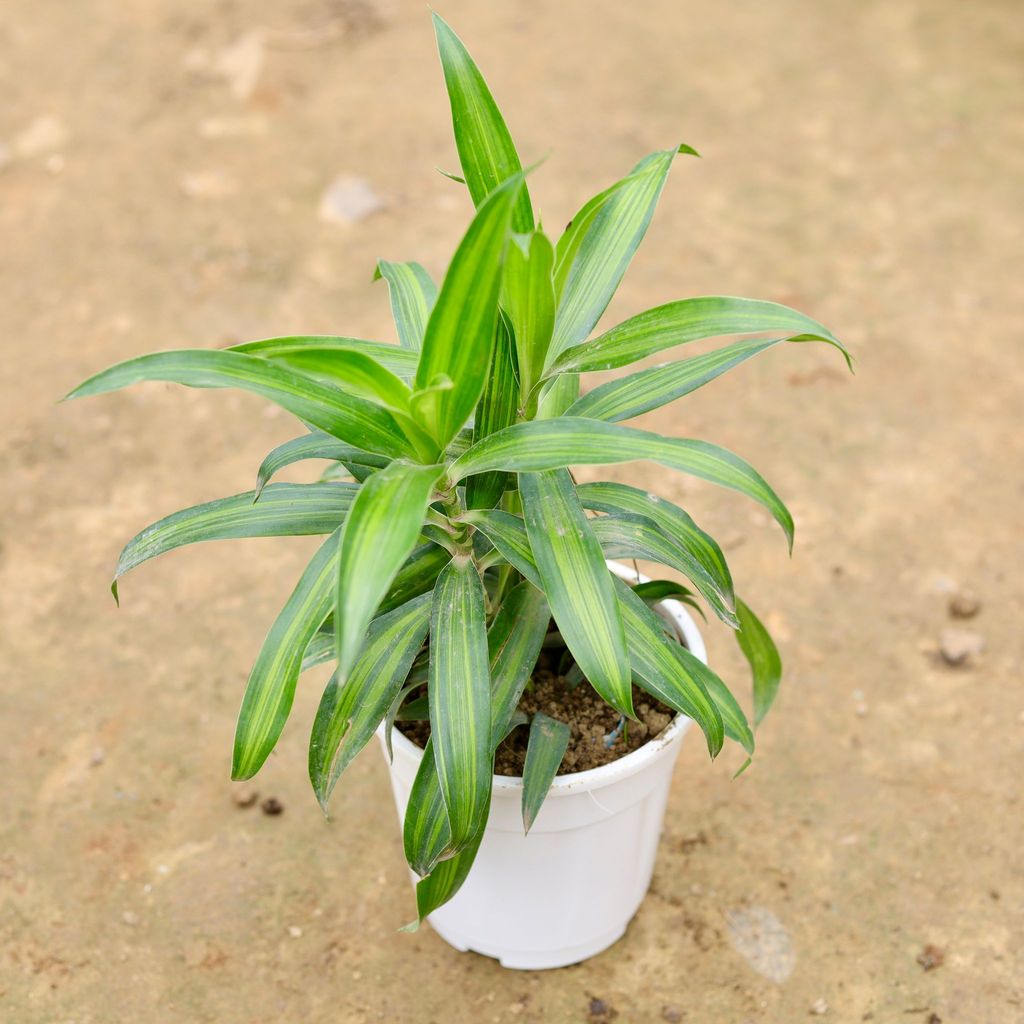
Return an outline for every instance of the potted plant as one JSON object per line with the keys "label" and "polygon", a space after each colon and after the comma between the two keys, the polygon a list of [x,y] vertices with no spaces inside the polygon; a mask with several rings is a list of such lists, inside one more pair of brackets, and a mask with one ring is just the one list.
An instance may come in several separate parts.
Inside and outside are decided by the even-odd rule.
{"label": "potted plant", "polygon": [[[681,508],[653,494],[619,483],[575,483],[569,466],[646,460],[732,488],[765,506],[792,544],[792,516],[763,478],[740,457],[705,441],[667,437],[625,425],[632,417],[670,403],[780,342],[822,341],[848,353],[825,326],[776,303],[718,296],[670,301],[590,338],[645,232],[676,154],[695,152],[685,145],[656,151],[583,206],[555,242],[536,221],[523,168],[503,119],[475,63],[448,25],[434,17],[462,176],[477,210],[438,288],[420,264],[380,262],[376,274],[387,281],[400,346],[346,337],[293,336],[212,349],[161,352],[129,360],[90,378],[68,397],[95,395],[144,380],[247,389],[293,412],[307,430],[263,459],[254,490],[177,512],[143,530],[122,551],[115,579],[147,559],[187,543],[221,538],[321,534],[326,536],[267,635],[243,696],[234,742],[232,778],[250,779],[272,751],[287,720],[300,672],[324,661],[336,662],[312,726],[308,774],[322,807],[352,759],[376,732],[390,754],[408,861],[416,876],[417,923],[429,916],[446,940],[518,967],[556,966],[589,957],[619,937],[647,890],[674,757],[691,721],[700,728],[713,758],[728,737],[753,754],[754,735],[740,704],[705,662],[703,642],[684,605],[702,602],[734,632],[752,668],[755,725],[773,702],[781,671],[778,652],[757,616],[737,596],[721,549]],[[656,353],[697,340],[739,334],[752,336],[701,355],[641,368],[580,394],[580,374],[628,366]],[[310,458],[333,464],[317,483],[269,483],[280,468]],[[664,565],[689,581],[646,580],[608,558],[642,559]]]}

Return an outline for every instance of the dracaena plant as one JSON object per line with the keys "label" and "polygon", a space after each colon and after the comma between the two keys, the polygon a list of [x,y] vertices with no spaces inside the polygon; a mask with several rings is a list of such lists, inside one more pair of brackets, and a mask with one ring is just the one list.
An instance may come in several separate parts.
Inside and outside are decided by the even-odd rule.
{"label": "dracaena plant", "polygon": [[[765,506],[792,545],[793,519],[777,495],[746,460],[707,441],[663,436],[623,424],[686,395],[748,359],[783,342],[821,341],[847,352],[824,325],[773,302],[718,296],[682,299],[649,310],[591,337],[645,232],[674,160],[687,146],[658,150],[584,204],[555,242],[535,219],[520,158],[484,78],[451,28],[434,18],[463,180],[477,209],[439,288],[419,263],[380,262],[376,273],[387,282],[400,345],[335,336],[293,336],[212,349],[169,351],[134,358],[94,376],[71,393],[77,398],[152,380],[253,391],[296,415],[308,431],[270,452],[259,468],[256,489],[177,512],[142,531],[123,549],[116,576],[181,544],[220,538],[326,534],[268,634],[247,683],[235,734],[232,777],[246,780],[257,772],[280,737],[301,671],[328,660],[336,663],[316,714],[309,747],[309,776],[323,807],[345,768],[383,722],[389,734],[397,717],[429,717],[430,735],[403,827],[407,860],[421,877],[416,896],[420,919],[452,896],[469,870],[487,820],[495,749],[524,715],[516,710],[552,621],[584,678],[625,720],[633,716],[632,682],[699,725],[714,757],[728,737],[753,753],[753,731],[739,703],[719,677],[667,635],[650,602],[669,595],[700,599],[735,635],[752,668],[755,725],[772,704],[782,672],[778,652],[757,616],[738,597],[720,547],[682,508],[645,490],[613,482],[575,484],[569,466],[645,460],[731,488]],[[524,820],[531,822],[559,766],[569,727],[538,714],[530,725],[524,784]],[[663,350],[726,335],[756,335],[703,354],[639,369],[580,394],[580,374],[628,366]],[[605,559],[622,557],[659,563],[687,578],[691,589],[664,581],[630,587],[609,572]],[[335,464],[318,483],[267,483],[280,468],[308,458]]]}

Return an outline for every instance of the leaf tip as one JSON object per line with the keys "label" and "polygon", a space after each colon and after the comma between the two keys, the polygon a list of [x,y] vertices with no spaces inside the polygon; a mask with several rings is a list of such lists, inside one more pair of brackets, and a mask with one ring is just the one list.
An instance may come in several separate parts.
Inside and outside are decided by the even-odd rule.
{"label": "leaf tip", "polygon": [[690,155],[698,158],[702,158],[701,155],[697,150],[685,143],[680,143],[675,152],[679,154]]}
{"label": "leaf tip", "polygon": [[748,756],[738,770],[732,775],[733,782],[743,774],[745,773],[752,763],[752,757]]}
{"label": "leaf tip", "polygon": [[120,607],[118,584],[116,577],[111,583],[110,586],[111,593],[117,607]]}

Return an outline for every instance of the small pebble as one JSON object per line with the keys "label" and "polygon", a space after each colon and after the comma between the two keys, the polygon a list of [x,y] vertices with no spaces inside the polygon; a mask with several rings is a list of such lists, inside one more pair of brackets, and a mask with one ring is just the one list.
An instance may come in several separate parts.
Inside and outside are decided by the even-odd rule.
{"label": "small pebble", "polygon": [[921,966],[924,971],[928,972],[938,968],[943,964],[945,956],[944,952],[940,948],[928,943],[916,957],[916,962]]}
{"label": "small pebble", "polygon": [[264,814],[270,816],[277,816],[284,812],[284,806],[276,797],[269,797],[261,802],[261,809]]}
{"label": "small pebble", "polygon": [[126,911],[122,913],[122,919],[124,923],[130,926],[133,926],[138,923],[139,919],[137,914],[131,911]]}
{"label": "small pebble", "polygon": [[809,1011],[811,1015],[822,1016],[828,1013],[829,1008],[828,1004],[824,998],[820,998],[812,1004]]}
{"label": "small pebble", "polygon": [[288,932],[291,937],[296,939],[301,937],[303,933],[302,928],[298,926],[288,926]]}
{"label": "small pebble", "polygon": [[678,1007],[671,1005],[666,1005],[661,1011],[662,1019],[670,1024],[678,1024],[683,1020],[682,1012]]}
{"label": "small pebble", "polygon": [[90,757],[89,763],[91,767],[97,767],[103,764],[105,759],[105,754],[103,748],[96,748],[93,752]]}
{"label": "small pebble", "polygon": [[250,788],[239,788],[233,794],[232,799],[236,806],[240,808],[248,808],[253,806],[258,799],[259,795],[258,791]]}
{"label": "small pebble", "polygon": [[361,221],[383,208],[384,204],[366,179],[342,174],[330,184],[322,195],[318,212],[320,219],[328,223],[346,226]]}
{"label": "small pebble", "polygon": [[607,1014],[608,1010],[608,1005],[604,1000],[597,998],[591,998],[589,1005],[589,1014],[594,1017],[603,1016]]}
{"label": "small pebble", "polygon": [[962,666],[970,657],[979,653],[984,649],[984,639],[980,634],[956,628],[947,628],[940,634],[939,649],[942,658],[946,664],[952,667]]}
{"label": "small pebble", "polygon": [[974,593],[968,590],[956,592],[949,600],[948,609],[950,616],[957,619],[969,619],[977,615],[981,608],[980,600]]}

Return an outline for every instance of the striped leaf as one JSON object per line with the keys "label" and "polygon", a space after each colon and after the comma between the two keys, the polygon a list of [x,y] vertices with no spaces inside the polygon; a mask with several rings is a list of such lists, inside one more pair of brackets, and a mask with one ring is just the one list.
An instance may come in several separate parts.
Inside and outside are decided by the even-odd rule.
{"label": "striped leaf", "polygon": [[293,352],[286,361],[290,368],[342,390],[346,393],[359,396],[384,406],[393,412],[408,414],[411,389],[396,374],[379,363],[370,355],[360,351],[312,349]]}
{"label": "striped leaf", "polygon": [[687,513],[671,502],[655,494],[624,484],[612,482],[595,482],[577,486],[577,491],[584,508],[611,514],[622,513],[642,515],[656,524],[663,533],[691,555],[713,581],[716,588],[730,609],[734,608],[734,594],[732,577],[724,556],[717,542],[708,534],[699,528]]}
{"label": "striped leaf", "polygon": [[[479,70],[461,41],[443,19],[435,13],[433,19],[437,43],[450,102],[454,135],[465,180],[474,204],[479,208],[487,196],[513,175],[522,171],[522,166],[506,124]],[[516,231],[524,232],[533,229],[533,215],[528,193],[525,187],[516,199],[512,225]]]}
{"label": "striped leaf", "polygon": [[562,351],[588,338],[618,286],[626,269],[645,234],[677,149],[671,149],[648,156],[628,178],[596,207],[576,250],[564,281],[548,357],[549,366]]}
{"label": "striped leaf", "polygon": [[238,780],[252,778],[276,744],[292,707],[296,684],[307,647],[332,607],[339,534],[336,530],[320,548],[303,573],[296,587],[271,627],[250,674],[236,725],[231,778]]}
{"label": "striped leaf", "polygon": [[538,473],[520,473],[519,483],[530,544],[553,616],[565,642],[585,676],[603,699],[621,713],[633,718],[629,667],[623,630],[612,582],[600,547],[576,495],[570,476],[564,469]]}
{"label": "striped leaf", "polygon": [[464,514],[462,520],[472,525],[486,537],[502,557],[537,588],[543,588],[531,547],[524,520],[500,509],[472,511]]}
{"label": "striped leaf", "polygon": [[343,392],[259,358],[236,351],[206,350],[181,350],[147,355],[121,363],[96,375],[74,389],[67,397],[74,398],[104,393],[144,381],[168,381],[195,387],[237,387],[269,399],[307,423],[363,450],[399,457],[412,454],[413,449],[390,413],[369,401]]}
{"label": "striped leaf", "polygon": [[443,449],[468,419],[484,390],[487,378],[497,316],[499,291],[512,207],[522,187],[521,175],[504,183],[482,203],[453,257],[427,325],[415,379],[416,390],[423,394],[413,403],[418,419]]}
{"label": "striped leaf", "polygon": [[724,725],[716,703],[709,694],[707,680],[713,673],[698,659],[679,644],[668,637],[657,615],[621,580],[615,580],[614,584],[625,629],[630,661],[638,685],[678,712],[692,718],[704,732],[711,756],[716,757],[724,742]]}
{"label": "striped leaf", "polygon": [[525,402],[535,384],[541,380],[547,351],[554,327],[555,299],[553,276],[554,249],[545,234],[539,229],[527,235],[516,236],[509,248],[505,267],[503,304],[511,322],[515,343],[521,393]]}
{"label": "striped leaf", "polygon": [[374,474],[362,485],[346,520],[341,539],[335,610],[339,683],[345,682],[363,643],[365,631],[396,576],[416,544],[426,510],[441,472],[438,466],[418,466],[396,461]]}
{"label": "striped leaf", "polygon": [[844,346],[819,322],[785,306],[773,302],[726,296],[704,296],[675,301],[649,310],[627,320],[589,342],[568,347],[549,367],[552,372],[577,372],[618,368],[671,347],[703,339],[746,333],[783,333],[795,336],[787,340],[822,340],[839,348],[849,364],[850,358]]}
{"label": "striped leaf", "polygon": [[489,665],[483,588],[476,566],[470,559],[455,559],[441,571],[435,587],[431,618],[429,682],[428,687],[431,733],[435,765],[451,832],[450,847],[456,851],[467,845],[486,819],[490,798],[492,769],[490,688]]}
{"label": "striped leaf", "polygon": [[528,833],[533,824],[560,766],[571,735],[570,726],[539,712],[534,714],[531,722],[523,773],[522,810],[524,832]]}
{"label": "striped leaf", "polygon": [[[490,746],[492,753],[504,738],[515,713],[522,693],[536,664],[551,616],[544,595],[529,583],[522,583],[509,592],[488,630],[488,652],[491,682],[491,727]],[[438,780],[432,745],[428,742],[410,796],[403,831],[405,854],[411,868],[421,875],[439,876],[425,891],[440,892],[442,879],[453,877],[445,866],[452,861],[437,862],[450,850],[451,835]],[[470,864],[475,845],[473,840],[454,860],[464,862],[468,854]]]}
{"label": "striped leaf", "polygon": [[293,359],[301,361],[312,357],[312,353],[356,352],[369,356],[386,369],[391,371],[407,383],[415,376],[418,357],[416,353],[392,344],[338,336],[312,335],[308,336],[293,336],[265,339],[232,346],[228,351],[239,352],[290,365]]}
{"label": "striped leaf", "polygon": [[513,425],[476,444],[449,468],[455,480],[474,473],[498,469],[521,472],[537,472],[571,465],[616,463],[637,460],[653,461],[738,491],[763,505],[782,527],[791,548],[794,523],[786,507],[760,475],[744,460],[723,448],[698,440],[668,438],[652,433],[601,421],[565,417],[560,419],[530,422]]}
{"label": "striped leaf", "polygon": [[[439,572],[450,559],[448,551],[433,544],[425,544],[415,549],[395,578],[390,589],[378,608],[377,618],[432,590]],[[336,659],[337,651],[334,618],[332,613],[326,619],[307,647],[301,668],[302,673],[317,665]]]}
{"label": "striped leaf", "polygon": [[393,318],[395,323],[401,346],[417,353],[421,346],[428,318],[437,296],[437,288],[426,269],[417,262],[396,263],[379,260],[374,276],[375,280],[383,278],[387,281]]}
{"label": "striped leaf", "polygon": [[430,620],[431,594],[425,594],[374,620],[366,634],[366,642],[346,681],[342,684],[336,672],[325,690],[314,721],[309,748],[309,776],[318,800],[325,810],[333,788],[344,769],[372,736],[396,695],[402,688],[413,661],[425,638]]}
{"label": "striped leaf", "polygon": [[[473,438],[478,440],[516,422],[519,399],[519,389],[517,380],[512,336],[505,315],[500,315],[496,324],[493,352],[488,379],[474,417]],[[467,480],[465,502],[467,508],[490,508],[497,504],[509,483],[509,475],[504,473],[485,473]]]}
{"label": "striped leaf", "polygon": [[641,515],[619,513],[591,519],[591,526],[607,558],[634,558],[654,561],[683,573],[695,586],[719,618],[734,628],[738,628],[739,622],[730,605],[730,598],[720,590],[714,580],[687,549],[677,544],[652,521]]}
{"label": "striped leaf", "polygon": [[692,392],[748,359],[786,339],[755,339],[735,343],[717,351],[640,371],[618,380],[606,382],[583,396],[567,410],[568,415],[616,422],[632,418],[674,401]]}
{"label": "striped leaf", "polygon": [[567,279],[585,238],[596,216],[617,192],[631,182],[631,176],[618,181],[586,202],[582,208],[572,217],[556,245],[553,272],[556,299],[561,299]]}
{"label": "striped leaf", "polygon": [[550,620],[550,612],[545,594],[530,583],[525,582],[517,585],[506,595],[488,631],[488,643],[492,689],[491,704],[491,747],[496,748],[504,737],[524,689],[534,670]]}
{"label": "striped leaf", "polygon": [[780,684],[782,668],[779,652],[767,630],[748,605],[737,598],[736,608],[740,623],[740,628],[736,635],[737,642],[751,669],[753,680],[754,714],[755,724],[759,724],[774,702]]}
{"label": "striped leaf", "polygon": [[254,505],[255,492],[251,491],[197,505],[174,513],[148,526],[129,541],[121,552],[112,585],[113,594],[117,597],[117,580],[124,574],[146,561],[176,548],[201,541],[276,536],[297,536],[332,533],[344,520],[358,491],[357,485],[342,483],[318,484],[278,484],[267,487],[259,503]]}
{"label": "striped leaf", "polygon": [[458,854],[437,864],[428,877],[421,878],[416,886],[417,920],[405,928],[409,931],[415,931],[420,923],[434,911],[452,898],[462,886],[475,860],[484,832],[485,820],[479,830]]}
{"label": "striped leaf", "polygon": [[282,469],[299,461],[311,459],[322,459],[359,465],[375,469],[383,468],[389,461],[386,457],[362,451],[321,431],[313,431],[277,446],[265,457],[258,470],[254,501],[258,499],[271,478]]}

